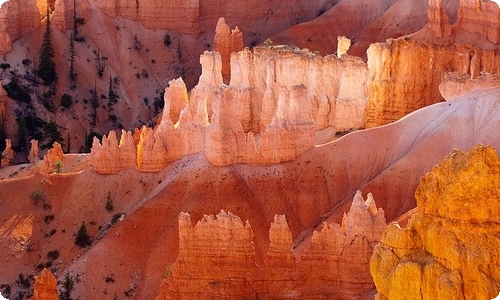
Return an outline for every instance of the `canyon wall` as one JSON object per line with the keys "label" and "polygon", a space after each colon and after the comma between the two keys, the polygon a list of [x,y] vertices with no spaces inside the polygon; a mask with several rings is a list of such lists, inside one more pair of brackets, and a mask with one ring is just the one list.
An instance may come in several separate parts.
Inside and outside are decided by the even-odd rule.
{"label": "canyon wall", "polygon": [[239,217],[223,211],[215,217],[207,215],[194,226],[188,213],[179,214],[179,254],[177,259],[167,270],[167,278],[163,280],[157,300],[172,299],[210,299],[214,297],[221,299],[243,299],[247,298],[278,299],[288,298],[301,299],[353,299],[374,288],[369,272],[369,258],[386,225],[383,210],[377,208],[370,193],[365,202],[359,191],[355,196],[349,213],[345,214],[341,224],[324,224],[321,231],[314,232],[309,245],[300,256],[294,256],[292,238],[285,216],[276,215],[269,231],[269,247],[263,265],[256,265],[253,242],[254,235],[249,222],[243,223]]}
{"label": "canyon wall", "polygon": [[0,54],[4,54],[12,50],[12,42],[20,37],[24,34],[32,31],[36,29],[40,26],[40,15],[36,0],[10,0],[3,3],[0,8]]}
{"label": "canyon wall", "polygon": [[491,299],[498,295],[500,278],[500,259],[498,255],[500,240],[494,237],[500,233],[500,206],[498,200],[500,196],[500,162],[494,149],[480,145],[465,153],[455,150],[421,180],[415,192],[419,212],[411,218],[406,228],[400,228],[397,223],[391,224],[384,233],[380,244],[376,246],[370,263],[370,269],[379,294],[379,299]]}
{"label": "canyon wall", "polygon": [[72,0],[56,0],[54,4],[54,9],[53,16],[50,18],[60,31],[64,32],[67,30],[72,30],[74,27],[74,18],[81,18],[85,21],[89,20],[91,16],[91,11],[89,2],[86,0],[80,0],[76,1],[76,3]]}
{"label": "canyon wall", "polygon": [[[126,151],[117,143],[115,132],[101,142],[95,140],[91,153],[91,163],[98,172],[107,174],[134,167],[130,162],[137,156],[137,170],[148,172],[158,172],[169,162],[190,154],[203,151],[208,160],[215,165],[227,165],[235,163],[262,164],[272,164],[293,159],[306,150],[314,146],[315,131],[333,126],[337,130],[364,127],[363,117],[366,105],[367,69],[361,59],[344,54],[340,59],[333,55],[322,57],[308,51],[285,46],[275,47],[256,47],[252,51],[247,49],[231,54],[231,79],[228,86],[223,84],[221,55],[216,52],[205,52],[200,58],[202,73],[198,85],[188,94],[182,79],[170,81],[165,93],[165,105],[160,123],[154,128],[143,128],[137,132],[135,142],[126,142]],[[122,160],[124,150],[128,158]]]}
{"label": "canyon wall", "polygon": [[490,0],[460,0],[460,5],[457,12],[458,18],[457,22],[454,28],[460,28],[468,32],[475,33],[485,37],[494,44],[498,44],[500,41],[500,18],[499,20],[500,9],[498,3]]}

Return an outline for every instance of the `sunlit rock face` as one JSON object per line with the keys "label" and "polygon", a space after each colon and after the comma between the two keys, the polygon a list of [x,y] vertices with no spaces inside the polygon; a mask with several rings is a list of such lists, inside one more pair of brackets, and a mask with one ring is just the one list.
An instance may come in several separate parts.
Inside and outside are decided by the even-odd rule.
{"label": "sunlit rock face", "polygon": [[383,210],[377,207],[370,193],[365,201],[359,191],[355,196],[349,213],[345,214],[341,224],[324,224],[321,231],[314,232],[309,244],[300,256],[295,256],[293,251],[292,236],[284,215],[276,215],[269,231],[269,246],[264,264],[260,265],[255,264],[254,235],[249,222],[243,223],[239,217],[223,211],[216,216],[206,216],[193,227],[189,214],[183,212],[179,216],[179,256],[170,268],[168,276],[163,282],[157,300],[170,299],[208,299],[217,295],[218,299],[238,299],[257,296],[266,299],[280,299],[292,296],[301,299],[354,299],[374,287],[369,271],[369,258],[386,225]]}
{"label": "sunlit rock face", "polygon": [[37,300],[57,300],[58,298],[57,281],[54,275],[48,269],[43,269],[38,276],[35,276],[34,294],[32,299]]}
{"label": "sunlit rock face", "polygon": [[[137,139],[132,143],[131,133],[123,132],[119,144],[113,131],[100,142],[95,139],[91,154],[91,163],[98,172],[109,174],[128,168],[134,168],[146,172],[159,172],[167,163],[189,154],[203,152],[212,164],[221,166],[239,163],[266,165],[292,160],[308,149],[314,147],[315,131],[330,127],[339,130],[364,127],[368,70],[366,64],[359,58],[343,55],[340,59],[333,55],[322,57],[308,51],[285,46],[273,47],[257,47],[252,51],[247,49],[231,54],[231,79],[229,85],[223,83],[223,60],[219,52],[206,52],[199,57],[203,69],[198,84],[189,94],[182,79],[171,80],[165,92],[165,105],[160,123],[154,128],[142,128],[136,135]],[[135,165],[130,162],[135,155],[137,159]]]}
{"label": "sunlit rock face", "polygon": [[478,146],[465,153],[455,150],[429,173],[423,177],[415,193],[419,212],[411,218],[407,228],[400,228],[397,223],[391,224],[384,233],[380,244],[375,247],[371,260],[370,267],[379,295],[379,299],[491,299],[498,295],[500,260],[496,254],[500,246],[500,240],[494,237],[500,233],[500,162],[493,147]]}

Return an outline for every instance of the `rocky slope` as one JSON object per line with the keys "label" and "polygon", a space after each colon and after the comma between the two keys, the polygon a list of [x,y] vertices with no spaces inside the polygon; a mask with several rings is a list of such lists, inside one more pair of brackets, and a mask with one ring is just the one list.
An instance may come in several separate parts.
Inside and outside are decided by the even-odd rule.
{"label": "rocky slope", "polygon": [[382,243],[376,247],[371,260],[370,267],[379,295],[379,299],[491,299],[498,295],[499,290],[498,283],[500,279],[496,271],[499,267],[500,263],[496,254],[499,247],[499,240],[491,237],[496,235],[500,229],[500,207],[498,203],[500,162],[494,149],[490,147],[478,146],[465,153],[455,150],[422,179],[415,193],[419,213],[412,217],[407,228],[400,228],[397,224],[393,224],[384,232]]}

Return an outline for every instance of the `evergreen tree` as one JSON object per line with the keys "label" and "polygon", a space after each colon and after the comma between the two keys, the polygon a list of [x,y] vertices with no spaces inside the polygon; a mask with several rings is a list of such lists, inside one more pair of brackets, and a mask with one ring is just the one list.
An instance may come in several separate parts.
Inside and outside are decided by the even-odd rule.
{"label": "evergreen tree", "polygon": [[43,126],[44,136],[45,143],[41,146],[41,149],[47,149],[51,148],[54,142],[58,142],[62,145],[64,141],[64,140],[61,133],[59,132],[57,124],[52,121]]}
{"label": "evergreen tree", "polygon": [[77,236],[75,239],[75,245],[80,246],[78,247],[84,248],[90,245],[91,243],[90,237],[88,236],[87,229],[84,221],[82,224],[77,234]]}
{"label": "evergreen tree", "polygon": [[53,59],[55,55],[54,49],[52,43],[52,30],[50,24],[50,16],[49,9],[47,9],[46,23],[46,27],[40,52],[38,69],[37,70],[37,74],[43,81],[44,85],[51,85],[57,81],[56,65]]}

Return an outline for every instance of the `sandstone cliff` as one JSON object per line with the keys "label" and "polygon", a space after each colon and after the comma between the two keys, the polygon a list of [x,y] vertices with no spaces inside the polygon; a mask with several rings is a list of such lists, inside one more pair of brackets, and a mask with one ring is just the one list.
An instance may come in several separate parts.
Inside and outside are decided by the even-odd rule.
{"label": "sandstone cliff", "polygon": [[276,215],[269,231],[269,247],[263,265],[256,265],[253,242],[254,234],[248,221],[244,224],[239,217],[223,211],[215,217],[207,215],[193,227],[189,214],[183,213],[179,214],[179,254],[175,263],[169,267],[169,273],[161,286],[157,300],[170,299],[208,299],[215,296],[219,299],[240,299],[248,297],[257,297],[265,299],[280,299],[290,297],[304,299],[346,299],[355,298],[374,287],[369,272],[368,262],[374,245],[380,238],[386,224],[383,210],[376,207],[370,193],[365,203],[359,191],[355,197],[349,213],[344,216],[341,227],[337,224],[324,224],[322,230],[314,233],[309,245],[300,257],[296,257],[293,252],[292,236],[284,215]]}
{"label": "sandstone cliff", "polygon": [[[305,50],[282,46],[278,47],[257,47],[252,51],[247,49],[231,54],[231,80],[228,86],[223,84],[223,62],[218,52],[205,52],[200,58],[203,72],[197,85],[189,95],[182,79],[170,81],[165,93],[165,106],[160,123],[154,129],[142,127],[136,144],[137,169],[147,172],[158,172],[169,162],[190,154],[202,151],[213,165],[227,165],[235,163],[262,164],[272,164],[293,159],[306,150],[314,146],[314,133],[329,126],[339,130],[364,127],[364,113],[366,105],[367,73],[366,65],[358,58],[346,55],[339,58],[333,55],[322,57]],[[91,163],[100,173],[113,173],[126,168],[134,168],[133,164],[119,162],[122,156],[114,132],[108,138],[104,138],[102,144],[95,139],[91,154]],[[127,151],[133,151],[133,144],[128,142]]]}
{"label": "sandstone cliff", "polygon": [[57,300],[58,298],[57,281],[54,275],[48,269],[43,269],[38,276],[35,276],[34,292],[32,300]]}
{"label": "sandstone cliff", "polygon": [[401,228],[395,222],[384,232],[381,244],[376,246],[371,260],[370,267],[379,295],[379,299],[491,299],[498,295],[500,278],[497,271],[500,266],[497,250],[500,246],[500,241],[493,237],[500,232],[500,206],[498,202],[500,187],[500,162],[493,147],[478,146],[465,153],[455,150],[422,179],[415,193],[419,212],[411,218],[407,228]]}
{"label": "sandstone cliff", "polygon": [[12,50],[12,42],[20,37],[24,34],[34,30],[40,26],[40,15],[36,0],[10,0],[3,3],[0,8],[0,53],[3,54]]}

